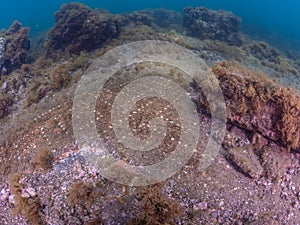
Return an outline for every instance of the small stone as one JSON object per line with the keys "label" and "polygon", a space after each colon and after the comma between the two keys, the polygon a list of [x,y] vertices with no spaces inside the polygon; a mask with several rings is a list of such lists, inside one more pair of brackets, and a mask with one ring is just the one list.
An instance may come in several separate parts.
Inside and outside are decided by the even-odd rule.
{"label": "small stone", "polygon": [[21,195],[23,198],[28,198],[36,196],[36,191],[35,189],[30,187],[30,188],[23,189]]}
{"label": "small stone", "polygon": [[292,204],[293,208],[298,208],[299,207],[299,203],[297,202],[293,202]]}
{"label": "small stone", "polygon": [[30,195],[27,191],[26,193],[23,189],[21,196],[24,198],[30,198]]}
{"label": "small stone", "polygon": [[36,190],[33,188],[27,188],[25,189],[28,194],[32,197],[35,197],[36,195]]}
{"label": "small stone", "polygon": [[213,218],[217,218],[218,216],[218,212],[214,210],[211,212],[211,217]]}
{"label": "small stone", "polygon": [[83,221],[87,222],[91,219],[87,216],[84,216],[83,219]]}
{"label": "small stone", "polygon": [[0,201],[6,201],[9,197],[9,192],[4,192],[6,193],[2,193],[2,195],[0,197]]}
{"label": "small stone", "polygon": [[205,202],[201,202],[198,204],[194,205],[194,210],[206,210],[208,206],[207,203],[208,202],[203,201]]}
{"label": "small stone", "polygon": [[10,205],[11,204],[15,204],[14,195],[9,195],[9,199],[8,197],[9,200]]}

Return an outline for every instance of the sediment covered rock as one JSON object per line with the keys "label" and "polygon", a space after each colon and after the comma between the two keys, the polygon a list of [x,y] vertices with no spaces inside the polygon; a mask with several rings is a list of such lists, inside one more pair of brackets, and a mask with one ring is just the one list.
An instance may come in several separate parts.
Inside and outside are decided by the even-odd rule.
{"label": "sediment covered rock", "polygon": [[284,174],[288,169],[291,166],[292,162],[291,155],[284,152],[278,145],[270,144],[272,145],[266,146],[262,149],[261,156],[262,164],[265,170],[265,176],[269,178],[275,178],[283,176]]}
{"label": "sediment covered rock", "polygon": [[203,7],[198,7],[194,8],[188,7],[183,10],[184,15],[183,24],[186,29],[187,34],[201,39],[210,39],[224,41],[231,45],[236,45],[240,46],[243,43],[241,34],[239,33],[240,25],[241,20],[236,16],[229,12],[221,11],[215,11],[209,10]]}
{"label": "sediment covered rock", "polygon": [[251,145],[245,145],[247,146],[234,148],[229,149],[228,153],[228,157],[230,161],[234,163],[243,173],[252,178],[258,179],[263,173],[264,170],[260,163],[257,155],[255,154]]}
{"label": "sediment covered rock", "polygon": [[26,63],[26,58],[27,52],[30,47],[30,42],[28,36],[29,28],[23,28],[21,24],[16,20],[8,30],[4,30],[0,31],[0,76],[10,74],[14,70],[20,68],[22,64]]}

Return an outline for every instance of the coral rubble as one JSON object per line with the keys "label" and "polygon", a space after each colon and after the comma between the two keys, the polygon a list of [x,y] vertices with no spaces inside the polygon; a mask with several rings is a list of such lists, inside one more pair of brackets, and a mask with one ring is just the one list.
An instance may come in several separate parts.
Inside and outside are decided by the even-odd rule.
{"label": "coral rubble", "polygon": [[241,20],[236,16],[231,13],[223,11],[215,11],[209,10],[203,7],[198,7],[194,8],[188,7],[183,10],[184,16],[183,24],[187,31],[187,34],[202,39],[210,39],[224,41],[231,45],[235,45],[240,46],[243,42],[242,36],[239,32],[240,24]]}

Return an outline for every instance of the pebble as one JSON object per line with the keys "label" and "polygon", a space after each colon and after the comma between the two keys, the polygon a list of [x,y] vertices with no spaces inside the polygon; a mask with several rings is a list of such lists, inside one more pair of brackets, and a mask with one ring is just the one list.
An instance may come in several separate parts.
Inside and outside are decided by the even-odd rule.
{"label": "pebble", "polygon": [[36,195],[36,190],[34,188],[28,187],[30,188],[23,189],[22,192],[21,196],[25,198],[35,197]]}
{"label": "pebble", "polygon": [[6,201],[9,197],[9,192],[4,192],[6,193],[1,193],[0,200],[1,201]]}
{"label": "pebble", "polygon": [[195,205],[194,206],[194,210],[200,210],[198,209],[202,210],[206,210],[208,206],[207,202],[203,201],[205,202],[200,202],[199,204]]}
{"label": "pebble", "polygon": [[210,215],[211,215],[212,218],[217,218],[218,216],[218,212],[214,210],[213,210]]}
{"label": "pebble", "polygon": [[33,188],[26,188],[28,189],[24,189],[30,194],[31,197],[35,197],[36,195],[36,190]]}
{"label": "pebble", "polygon": [[30,194],[27,192],[22,191],[21,197],[22,196],[24,198],[30,198]]}
{"label": "pebble", "polygon": [[8,197],[9,201],[10,204],[15,204],[14,197],[14,195],[9,195],[9,199]]}

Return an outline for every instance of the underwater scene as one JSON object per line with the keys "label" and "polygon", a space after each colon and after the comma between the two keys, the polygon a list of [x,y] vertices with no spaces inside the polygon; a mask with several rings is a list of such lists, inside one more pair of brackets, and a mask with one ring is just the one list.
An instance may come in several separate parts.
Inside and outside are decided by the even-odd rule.
{"label": "underwater scene", "polygon": [[82,1],[28,1],[10,0],[1,3],[0,38],[0,224],[7,225],[162,225],[242,224],[261,225],[300,224],[300,28],[300,1],[220,1],[216,0],[158,1],[117,0],[109,1],[90,0]]}

